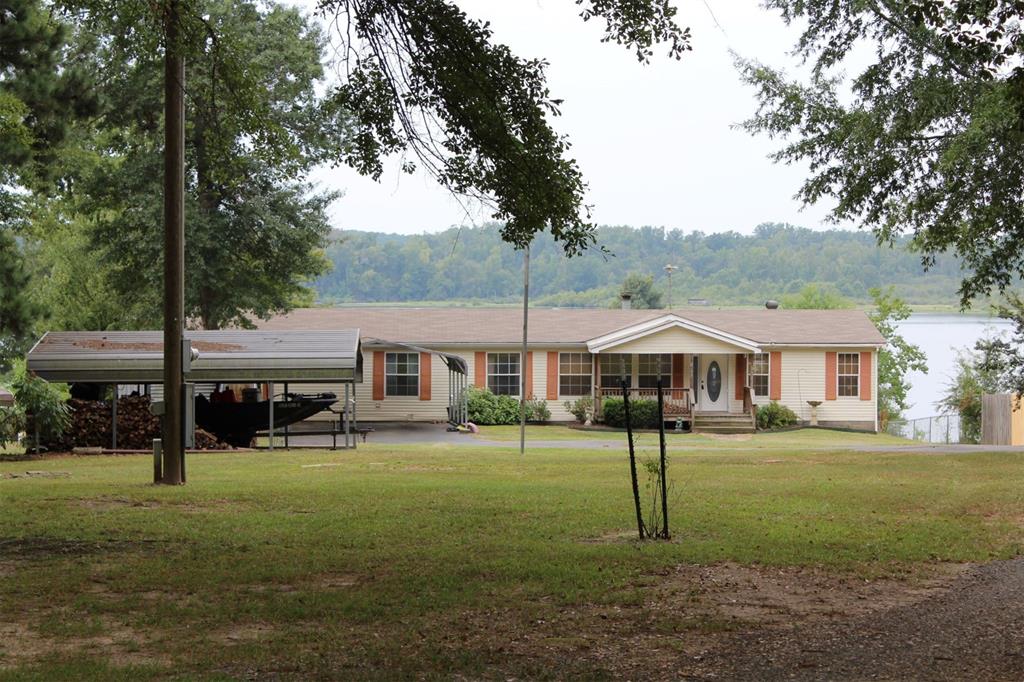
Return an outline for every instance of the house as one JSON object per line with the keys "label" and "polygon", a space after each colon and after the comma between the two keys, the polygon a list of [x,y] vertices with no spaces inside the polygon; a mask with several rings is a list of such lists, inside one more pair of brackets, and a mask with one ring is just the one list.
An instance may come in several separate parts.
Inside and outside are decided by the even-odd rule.
{"label": "house", "polygon": [[[518,397],[524,370],[527,395],[546,400],[554,421],[572,420],[564,404],[589,395],[599,404],[604,397],[621,395],[624,380],[633,397],[654,396],[659,377],[666,390],[666,413],[699,423],[731,418],[749,421],[751,406],[776,401],[791,408],[804,423],[877,431],[877,357],[885,341],[864,312],[855,310],[581,309],[530,309],[528,355],[521,361],[522,311],[515,308],[441,308],[353,307],[300,309],[259,324],[266,330],[360,329],[365,380],[355,389],[360,421],[446,421],[461,382]],[[465,374],[456,377],[456,363]]]}

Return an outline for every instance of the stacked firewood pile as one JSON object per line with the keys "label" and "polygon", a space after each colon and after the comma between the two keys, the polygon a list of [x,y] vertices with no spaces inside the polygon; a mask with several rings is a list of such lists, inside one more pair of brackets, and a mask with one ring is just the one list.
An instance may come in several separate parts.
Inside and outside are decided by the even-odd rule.
{"label": "stacked firewood pile", "polygon": [[[109,401],[91,401],[72,399],[67,402],[70,409],[71,423],[59,442],[47,443],[49,450],[70,450],[76,447],[97,447],[110,448],[112,441],[111,405]],[[119,397],[117,413],[117,448],[127,450],[151,450],[153,439],[161,437],[161,420],[150,412],[150,398],[146,396]],[[215,436],[204,430],[196,428],[194,446],[198,449],[230,449],[228,445],[217,440]]]}

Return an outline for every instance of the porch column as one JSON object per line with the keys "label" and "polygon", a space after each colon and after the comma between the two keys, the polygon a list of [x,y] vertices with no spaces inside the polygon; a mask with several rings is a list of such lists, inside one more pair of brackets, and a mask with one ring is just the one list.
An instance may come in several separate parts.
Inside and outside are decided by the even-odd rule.
{"label": "porch column", "polygon": [[595,419],[600,413],[600,402],[598,389],[600,385],[600,368],[599,355],[595,353],[591,355],[592,359],[592,399],[594,407],[594,415]]}

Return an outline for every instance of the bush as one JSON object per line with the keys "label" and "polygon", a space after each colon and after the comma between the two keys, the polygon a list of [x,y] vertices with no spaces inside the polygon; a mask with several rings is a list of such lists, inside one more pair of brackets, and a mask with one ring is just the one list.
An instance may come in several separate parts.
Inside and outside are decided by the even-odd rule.
{"label": "bush", "polygon": [[546,400],[540,399],[533,397],[526,400],[526,420],[532,422],[546,422],[550,420],[551,416]]}
{"label": "bush", "polygon": [[34,438],[38,431],[40,442],[44,443],[59,439],[70,422],[69,408],[66,402],[68,398],[67,387],[62,384],[52,384],[28,373],[24,361],[19,361],[14,367],[12,386],[18,411],[25,415],[24,428],[31,448],[39,447]]}
{"label": "bush", "polygon": [[758,406],[756,415],[757,417],[757,428],[760,430],[769,430],[781,428],[793,425],[798,421],[797,415],[789,408],[780,404],[776,401],[772,401],[768,405]]}
{"label": "bush", "polygon": [[593,415],[593,399],[589,396],[583,396],[574,401],[566,401],[564,404],[565,409],[574,416],[579,423],[584,423],[588,417]]}
{"label": "bush", "polygon": [[[511,396],[493,394],[490,390],[481,388],[471,387],[468,392],[467,403],[469,421],[479,425],[497,425],[518,423],[520,412],[519,401]],[[547,409],[545,404],[543,409]]]}
{"label": "bush", "polygon": [[[631,399],[629,404],[630,410],[631,424],[633,428],[658,428],[658,408],[656,400],[646,399]],[[602,404],[602,412],[604,423],[613,427],[622,428],[626,426],[624,402],[622,398],[606,398]]]}
{"label": "bush", "polygon": [[24,430],[25,414],[16,404],[9,407],[0,407],[0,450],[11,443],[17,443],[19,433]]}

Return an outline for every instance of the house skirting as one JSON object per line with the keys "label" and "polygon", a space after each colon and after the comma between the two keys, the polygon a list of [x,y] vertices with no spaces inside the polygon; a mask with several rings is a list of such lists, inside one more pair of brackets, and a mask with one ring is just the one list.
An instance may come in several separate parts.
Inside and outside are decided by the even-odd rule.
{"label": "house skirting", "polygon": [[[876,432],[876,426],[874,421],[831,421],[818,420],[818,427],[828,428],[845,429],[869,432]],[[802,426],[809,426],[809,421],[804,420],[799,422]]]}

